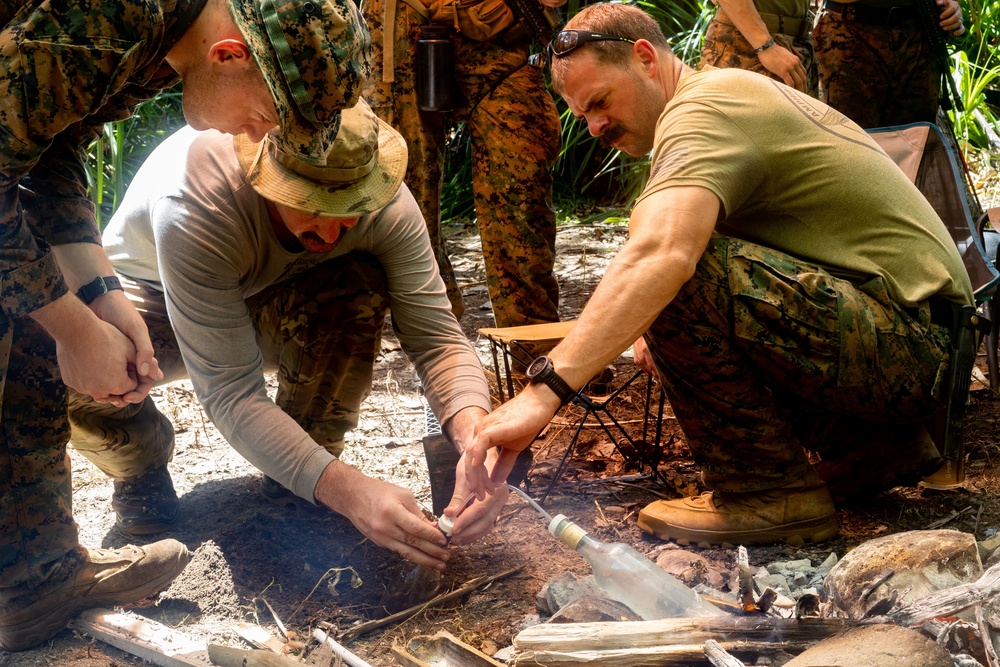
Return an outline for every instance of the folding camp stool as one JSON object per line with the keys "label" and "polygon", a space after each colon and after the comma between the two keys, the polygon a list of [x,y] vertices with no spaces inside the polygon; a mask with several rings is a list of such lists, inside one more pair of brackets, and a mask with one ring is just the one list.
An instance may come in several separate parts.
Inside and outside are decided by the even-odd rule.
{"label": "folding camp stool", "polygon": [[[560,478],[585,426],[590,418],[602,429],[625,460],[648,466],[654,480],[666,481],[657,469],[662,431],[662,419],[665,405],[664,394],[660,392],[654,424],[650,424],[650,412],[653,396],[654,379],[639,369],[607,395],[599,397],[588,394],[586,384],[570,401],[585,411],[575,426],[570,443],[563,455],[549,484],[540,499],[543,503]],[[482,328],[478,331],[490,344],[498,394],[501,404],[516,395],[515,364],[525,369],[534,358],[533,349],[540,345],[554,345],[561,341],[575,326],[576,320],[502,328]],[[618,398],[645,375],[645,384],[642,441],[647,444],[651,427],[654,433],[653,447],[647,449],[652,452],[648,457],[643,455],[643,449],[616,417],[613,411]],[[625,451],[619,438],[628,442],[635,455]]]}

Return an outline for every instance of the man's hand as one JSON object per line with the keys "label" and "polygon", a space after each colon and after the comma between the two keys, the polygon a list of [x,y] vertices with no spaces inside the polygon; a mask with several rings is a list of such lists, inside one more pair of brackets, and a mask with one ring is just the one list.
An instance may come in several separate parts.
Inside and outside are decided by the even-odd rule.
{"label": "man's hand", "polygon": [[954,36],[959,36],[965,33],[965,29],[963,23],[961,8],[957,0],[937,0],[937,4],[943,8],[939,18],[939,24],[943,30]]}
{"label": "man's hand", "polygon": [[639,337],[633,344],[633,360],[636,365],[645,372],[652,377],[657,377],[657,371],[651,354],[650,353],[644,337]]}
{"label": "man's hand", "polygon": [[[560,399],[545,385],[531,384],[518,395],[481,420],[476,431],[476,436],[472,446],[465,450],[464,461],[460,461],[456,480],[464,480],[465,489],[459,489],[456,481],[456,492],[472,493],[481,501],[494,490],[495,484],[503,483],[513,467],[518,453],[528,447],[537,435],[549,422],[560,406]],[[498,448],[496,463],[488,471],[485,465],[491,451]],[[453,516],[461,500],[454,500],[444,512]]]}
{"label": "man's hand", "polygon": [[134,368],[135,348],[131,341],[115,327],[101,320],[74,295],[67,294],[30,314],[56,342],[58,363],[63,382],[68,386],[99,401],[125,405],[120,397],[136,390],[139,382]]}
{"label": "man's hand", "polygon": [[154,355],[154,351],[145,322],[125,293],[119,290],[113,290],[95,299],[90,308],[100,319],[114,326],[130,339],[135,349],[135,356],[130,365],[130,370],[136,374],[137,383],[135,389],[122,395],[108,397],[110,402],[114,403],[120,407],[127,403],[138,403],[144,400],[155,382],[163,378],[163,374]]}
{"label": "man's hand", "polygon": [[369,477],[341,461],[333,461],[324,471],[315,490],[315,498],[318,502],[347,517],[359,531],[378,545],[395,551],[410,562],[443,571],[450,555],[446,547],[447,541],[437,526],[425,517],[411,492],[389,483]]}
{"label": "man's hand", "polygon": [[758,54],[759,61],[767,70],[781,78],[785,84],[802,92],[806,92],[807,74],[799,56],[778,44],[774,44]]}
{"label": "man's hand", "polygon": [[[506,485],[502,483],[495,487],[494,492],[483,500],[475,501],[459,515],[454,524],[450,543],[457,545],[471,544],[492,530],[499,515],[509,495],[509,491]],[[449,506],[444,511],[444,515],[453,516],[464,504],[470,493],[466,479],[465,454],[457,465],[455,492]],[[499,451],[495,448],[489,452],[486,467],[491,473],[495,468]]]}

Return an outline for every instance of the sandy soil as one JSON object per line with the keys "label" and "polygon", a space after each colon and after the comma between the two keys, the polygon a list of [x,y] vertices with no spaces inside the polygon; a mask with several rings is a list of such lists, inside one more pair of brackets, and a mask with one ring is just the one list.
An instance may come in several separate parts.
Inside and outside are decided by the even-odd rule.
{"label": "sandy soil", "polygon": [[[374,546],[338,515],[309,519],[270,505],[258,493],[259,474],[223,440],[202,412],[188,383],[178,382],[155,390],[159,406],[175,421],[178,447],[171,468],[182,506],[182,520],[167,536],[182,540],[196,557],[156,605],[138,612],[205,641],[243,646],[230,629],[236,621],[249,621],[277,633],[271,610],[302,637],[319,621],[331,622],[341,631],[405,605],[413,585],[406,577],[413,570],[394,554]],[[373,665],[394,665],[390,647],[444,629],[488,653],[508,645],[519,629],[538,621],[534,597],[545,581],[562,572],[588,573],[587,563],[546,533],[546,524],[523,500],[512,498],[495,531],[476,545],[456,549],[451,565],[438,584],[442,590],[456,587],[473,578],[520,567],[515,574],[452,603],[363,636],[347,646]],[[960,511],[945,527],[976,533],[979,540],[1000,528],[1000,487],[995,460],[1000,451],[1000,402],[982,387],[974,393],[968,428],[968,490],[944,494],[899,487],[860,507],[840,510],[841,536],[824,544],[799,548],[783,545],[750,549],[752,565],[783,558],[811,558],[816,565],[832,551],[840,555],[855,544],[880,534],[920,528]],[[690,461],[668,408],[663,430],[661,471],[669,482],[665,487],[648,480],[588,485],[593,478],[637,473],[598,429],[586,429],[570,466],[545,507],[551,513],[564,513],[605,541],[624,541],[651,555],[665,546],[641,532],[634,523],[639,508],[661,496],[674,497],[697,492],[697,471]],[[421,444],[425,423],[412,368],[388,331],[372,394],[357,430],[350,435],[344,459],[371,474],[410,488],[429,510],[430,488]],[[575,316],[601,276],[608,259],[624,240],[624,228],[612,225],[561,227],[558,239],[558,273],[563,290],[563,317]],[[110,506],[111,482],[80,456],[73,455],[75,507],[83,544],[110,547],[131,541],[115,529]],[[40,648],[18,654],[0,653],[0,665],[7,667],[134,665],[142,661],[67,630]],[[489,368],[488,347],[475,330],[492,324],[475,229],[458,229],[449,241],[468,303],[463,325]],[[529,491],[540,495],[568,441],[571,415],[559,414],[537,451],[529,479]],[[643,393],[636,388],[623,412],[635,434],[641,428]],[[733,551],[703,548],[700,552],[724,568],[734,565]],[[632,363],[625,357],[618,361],[618,378],[627,377]],[[343,575],[335,586],[330,571],[340,569]]]}

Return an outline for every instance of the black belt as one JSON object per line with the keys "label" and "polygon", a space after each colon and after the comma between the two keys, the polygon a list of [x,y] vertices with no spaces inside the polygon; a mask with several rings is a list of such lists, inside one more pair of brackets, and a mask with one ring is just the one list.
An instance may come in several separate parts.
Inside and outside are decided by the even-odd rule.
{"label": "black belt", "polygon": [[890,7],[878,7],[866,5],[859,3],[843,3],[832,0],[825,0],[824,9],[841,14],[845,20],[868,25],[888,27],[898,25],[919,18],[915,6]]}
{"label": "black belt", "polygon": [[930,323],[945,327],[950,330],[954,327],[956,319],[956,311],[961,305],[939,297],[931,297],[928,301],[930,312]]}

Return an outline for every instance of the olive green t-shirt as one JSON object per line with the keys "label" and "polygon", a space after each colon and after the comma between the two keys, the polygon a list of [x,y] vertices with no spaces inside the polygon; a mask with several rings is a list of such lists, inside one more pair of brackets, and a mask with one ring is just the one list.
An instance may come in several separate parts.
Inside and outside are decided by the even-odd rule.
{"label": "olive green t-shirt", "polygon": [[935,294],[958,303],[972,303],[972,287],[954,242],[935,211],[909,179],[861,128],[830,107],[766,77],[736,69],[714,69],[686,74],[658,121],[652,155],[650,180],[639,199],[674,186],[701,186],[717,194],[723,207],[717,232],[770,247],[815,264],[858,285],[880,275],[890,298],[902,307],[911,307]]}

